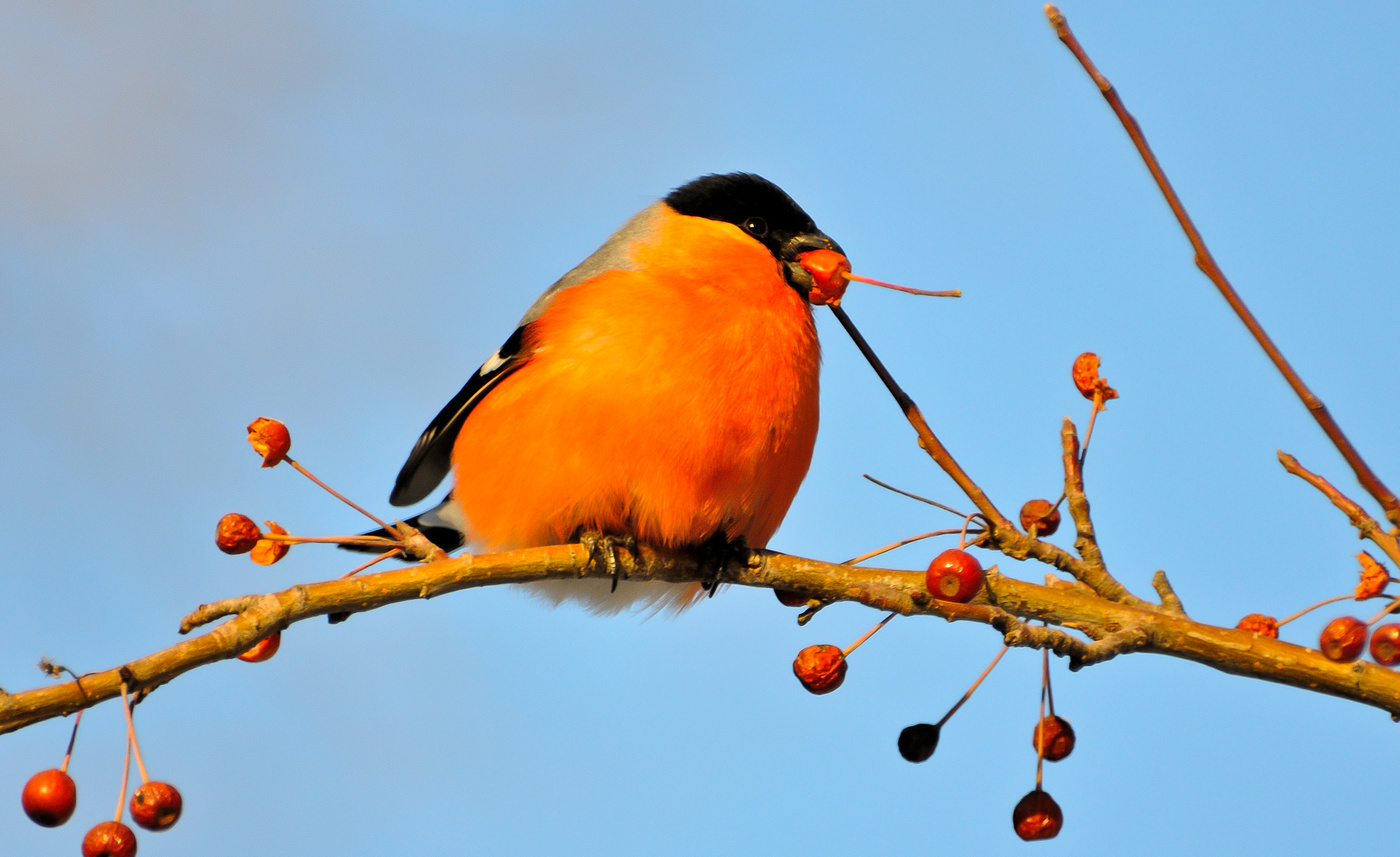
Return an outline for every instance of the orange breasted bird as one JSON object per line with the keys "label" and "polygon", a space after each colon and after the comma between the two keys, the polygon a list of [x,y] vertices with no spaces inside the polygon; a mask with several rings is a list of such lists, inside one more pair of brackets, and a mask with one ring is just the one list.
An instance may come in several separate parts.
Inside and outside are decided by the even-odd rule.
{"label": "orange breasted bird", "polygon": [[[802,259],[816,250],[825,261],[843,252],[784,191],[756,174],[735,173],[697,178],[632,217],[594,253],[552,285],[532,304],[514,331],[429,424],[403,466],[389,500],[398,507],[420,502],[454,470],[453,490],[439,506],[410,520],[448,551],[467,543],[480,552],[564,543],[586,534],[633,538],[646,545],[681,548],[720,543],[763,548],[779,527],[808,469],[817,433],[820,351],[809,298],[827,300]],[[606,579],[531,584],[550,601],[578,600],[599,613],[645,605],[683,609],[702,596],[699,586],[624,581],[614,592]]]}

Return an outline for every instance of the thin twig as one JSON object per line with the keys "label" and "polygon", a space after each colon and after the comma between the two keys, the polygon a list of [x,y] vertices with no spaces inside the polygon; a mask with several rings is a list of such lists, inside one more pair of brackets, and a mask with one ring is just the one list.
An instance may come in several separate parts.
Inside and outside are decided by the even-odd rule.
{"label": "thin twig", "polygon": [[1082,472],[1080,465],[1079,446],[1074,424],[1066,417],[1061,433],[1065,479],[1065,493],[1068,500],[1070,513],[1076,527],[1077,537],[1074,546],[1084,560],[1084,566],[1074,576],[1104,598],[1147,607],[1145,602],[1133,595],[1109,573],[1102,557],[1090,515],[1089,502],[1084,492]]}
{"label": "thin twig", "polygon": [[848,656],[877,632],[892,620],[895,616],[899,615],[898,612],[892,612],[849,646],[842,651],[842,656]]}
{"label": "thin twig", "polygon": [[853,565],[867,560],[914,542],[938,536],[957,534],[963,531],[958,528],[931,531],[902,539],[843,562],[842,565]]}
{"label": "thin twig", "polygon": [[391,527],[374,515],[333,489],[289,456],[285,456],[284,460],[299,472],[329,493],[373,521],[380,527],[387,531],[393,531]]}
{"label": "thin twig", "polygon": [[125,683],[123,683],[121,693],[127,728],[130,747],[134,749],[138,768],[143,784],[150,782],[147,773],[136,736],[131,708]]}
{"label": "thin twig", "polygon": [[1064,15],[1052,4],[1047,4],[1045,12],[1060,39],[1073,54],[1093,80],[1127,132],[1195,251],[1195,263],[1215,285],[1331,441],[1352,468],[1359,481],[1384,509],[1390,521],[1400,528],[1400,499],[1383,484],[1352,445],[1321,401],[1308,388],[1258,322],[1220,269],[1152,151],[1139,125],[1127,110],[1115,89],[1097,69],[1070,29]]}
{"label": "thin twig", "polygon": [[942,503],[899,488],[878,479],[868,474],[862,474],[864,478],[881,487],[891,491],[949,512],[960,518],[966,518],[967,514]]}
{"label": "thin twig", "polygon": [[1336,506],[1346,514],[1352,526],[1356,528],[1360,537],[1371,540],[1396,563],[1400,566],[1400,544],[1395,535],[1383,529],[1381,525],[1358,504],[1346,496],[1327,480],[1303,467],[1294,456],[1279,450],[1278,459],[1286,471],[1306,481],[1326,496]]}
{"label": "thin twig", "polygon": [[998,653],[963,695],[935,725],[940,728],[964,705],[999,662],[1010,648],[1004,644]]}
{"label": "thin twig", "polygon": [[401,553],[400,548],[394,548],[366,562],[341,576],[347,578],[353,576],[366,569],[382,561]]}

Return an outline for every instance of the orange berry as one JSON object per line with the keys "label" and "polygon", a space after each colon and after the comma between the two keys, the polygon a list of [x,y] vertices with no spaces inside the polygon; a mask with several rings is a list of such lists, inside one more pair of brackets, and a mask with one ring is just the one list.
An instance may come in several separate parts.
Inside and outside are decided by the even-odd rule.
{"label": "orange berry", "polygon": [[1237,624],[1236,629],[1247,631],[1264,636],[1277,639],[1278,635],[1278,621],[1273,617],[1258,613],[1245,616]]}
{"label": "orange berry", "polygon": [[263,467],[272,467],[281,462],[287,455],[291,447],[291,440],[287,427],[279,421],[259,416],[248,427],[248,439],[257,454],[263,457]]}
{"label": "orange berry", "polygon": [[794,673],[809,692],[819,695],[834,691],[843,683],[847,668],[847,662],[841,649],[835,646],[823,644],[806,647],[801,650],[793,664]]}
{"label": "orange berry", "polygon": [[1085,398],[1092,399],[1099,394],[1104,402],[1118,397],[1117,391],[1110,387],[1105,380],[1099,376],[1099,368],[1100,360],[1097,354],[1090,352],[1086,352],[1079,355],[1074,362],[1072,369],[1072,376],[1075,386]]}
{"label": "orange berry", "polygon": [[1023,797],[1018,803],[1013,811],[1013,825],[1018,836],[1025,841],[1044,840],[1053,838],[1059,834],[1063,824],[1063,815],[1061,809],[1049,794],[1038,788]]}
{"label": "orange berry", "polygon": [[1060,716],[1047,716],[1037,723],[1032,735],[1032,747],[1039,752],[1043,742],[1044,749],[1043,756],[1046,761],[1057,762],[1071,754],[1075,745],[1075,734],[1069,722]]}
{"label": "orange berry", "polygon": [[182,810],[182,799],[179,791],[169,784],[155,781],[148,781],[135,791],[130,802],[130,808],[133,819],[137,825],[151,831],[163,831],[174,825],[180,817]]}
{"label": "orange berry", "polygon": [[84,857],[133,857],[137,852],[137,842],[134,832],[127,826],[115,821],[106,821],[90,829],[83,839],[81,852]]}
{"label": "orange berry", "polygon": [[270,659],[275,655],[280,647],[281,634],[279,630],[259,641],[246,651],[237,656],[241,660],[252,663],[262,662]]}
{"label": "orange berry", "polygon": [[1400,624],[1394,623],[1387,623],[1376,628],[1371,637],[1369,646],[1371,655],[1376,662],[1387,666],[1391,666],[1400,661]]}
{"label": "orange berry", "polygon": [[221,518],[216,527],[216,545],[223,552],[234,555],[250,552],[263,536],[255,522],[246,516],[231,512]]}
{"label": "orange berry", "polygon": [[850,263],[843,254],[827,249],[820,249],[801,254],[798,258],[799,263],[812,277],[814,284],[808,295],[809,302],[816,305],[839,305],[849,281],[846,276],[850,271]]}
{"label": "orange berry", "polygon": [[1367,626],[1360,620],[1354,617],[1344,616],[1333,620],[1325,627],[1320,636],[1319,648],[1329,660],[1344,663],[1354,661],[1359,657],[1365,645],[1367,637]]}
{"label": "orange berry", "polygon": [[37,824],[46,827],[56,827],[62,825],[71,817],[76,805],[76,787],[70,776],[58,769],[50,769],[38,773],[29,779],[22,792],[22,806],[27,816]]}
{"label": "orange berry", "polygon": [[985,576],[979,562],[970,554],[959,549],[948,549],[933,559],[926,573],[926,585],[930,593],[937,599],[964,603],[971,600],[982,588]]}
{"label": "orange berry", "polygon": [[1022,527],[1026,532],[1031,533],[1034,526],[1034,535],[1042,537],[1052,535],[1056,532],[1061,521],[1061,515],[1058,509],[1047,500],[1041,499],[1034,499],[1024,504],[1020,512],[1020,520]]}
{"label": "orange berry", "polygon": [[1363,551],[1357,555],[1361,563],[1360,580],[1355,590],[1355,596],[1357,600],[1363,600],[1379,594],[1384,590],[1389,580],[1389,575],[1386,569],[1367,552]]}
{"label": "orange berry", "polygon": [[[250,559],[257,564],[268,565],[276,563],[286,555],[290,548],[290,543],[265,539],[260,539],[252,549]],[[272,521],[265,521],[270,533],[278,535],[287,535],[287,531]]]}

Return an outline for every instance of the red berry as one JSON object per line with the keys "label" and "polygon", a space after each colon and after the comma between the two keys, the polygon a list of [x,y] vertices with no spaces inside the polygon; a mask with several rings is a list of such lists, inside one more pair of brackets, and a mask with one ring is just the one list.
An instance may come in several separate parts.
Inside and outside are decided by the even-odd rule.
{"label": "red berry", "polygon": [[1041,720],[1036,726],[1033,732],[1032,747],[1038,751],[1044,741],[1044,757],[1046,761],[1057,762],[1071,754],[1075,744],[1075,734],[1069,722],[1060,716],[1049,716]]}
{"label": "red berry", "polygon": [[1344,663],[1356,660],[1360,655],[1365,645],[1367,636],[1367,626],[1360,620],[1354,617],[1345,616],[1332,620],[1321,633],[1319,647],[1324,655],[1331,660]]}
{"label": "red berry", "polygon": [[1051,839],[1058,835],[1063,825],[1063,817],[1061,809],[1049,794],[1037,788],[1023,797],[1018,803],[1013,811],[1013,823],[1016,833],[1022,840],[1027,841]]}
{"label": "red berry", "polygon": [[252,550],[262,536],[261,531],[253,520],[241,514],[231,513],[220,518],[216,528],[216,544],[221,551],[233,555],[246,553]]}
{"label": "red berry", "polygon": [[135,823],[147,830],[160,831],[167,829],[177,823],[182,811],[182,799],[180,793],[172,786],[163,782],[149,781],[136,790],[130,802],[130,810]]}
{"label": "red berry", "polygon": [[1388,623],[1378,627],[1372,634],[1370,642],[1370,652],[1375,661],[1383,665],[1390,666],[1400,661],[1400,624],[1394,623]]}
{"label": "red berry", "polygon": [[246,651],[237,656],[241,660],[252,663],[263,662],[274,656],[280,647],[280,632],[275,632],[259,641]]}
{"label": "red berry", "polygon": [[843,683],[847,668],[847,663],[842,650],[835,646],[822,644],[807,647],[800,651],[793,664],[793,671],[808,691],[818,695],[828,693],[836,689]]}
{"label": "red berry", "polygon": [[263,467],[274,467],[285,458],[291,447],[291,440],[287,427],[279,421],[259,416],[248,427],[248,439],[257,454],[263,457]]}
{"label": "red berry", "polygon": [[838,306],[848,284],[847,276],[850,272],[850,265],[846,257],[835,251],[827,249],[818,249],[801,254],[798,259],[800,266],[812,276],[813,283],[808,296],[809,302],[816,305],[828,304]]}
{"label": "red berry", "polygon": [[134,832],[127,826],[115,821],[107,821],[94,826],[85,836],[82,843],[82,857],[133,857],[137,852],[137,842]]}
{"label": "red berry", "polygon": [[71,817],[76,805],[76,787],[70,776],[58,769],[50,769],[35,774],[26,784],[22,793],[22,807],[31,820],[44,827],[56,827],[62,825]]}
{"label": "red berry", "polygon": [[773,589],[774,593],[778,601],[785,606],[794,608],[799,607],[805,607],[810,599],[805,595],[791,590],[781,589]]}
{"label": "red berry", "polygon": [[1061,515],[1058,509],[1047,500],[1041,499],[1034,499],[1024,504],[1019,515],[1022,527],[1026,532],[1031,533],[1034,526],[1034,534],[1038,537],[1053,535],[1057,530],[1061,521]]}
{"label": "red berry", "polygon": [[926,573],[926,585],[930,593],[937,599],[964,603],[971,600],[982,588],[984,581],[984,574],[979,562],[970,554],[959,549],[949,549],[938,555],[930,564]]}

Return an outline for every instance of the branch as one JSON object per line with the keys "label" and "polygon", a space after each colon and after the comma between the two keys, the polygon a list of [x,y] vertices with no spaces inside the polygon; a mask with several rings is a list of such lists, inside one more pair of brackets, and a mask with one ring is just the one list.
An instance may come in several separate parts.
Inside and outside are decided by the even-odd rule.
{"label": "branch", "polygon": [[[1008,645],[1049,648],[1070,658],[1072,667],[1092,664],[1129,651],[1153,652],[1188,659],[1224,671],[1329,694],[1379,707],[1400,719],[1400,673],[1370,663],[1336,664],[1314,650],[1246,632],[1200,624],[1155,608],[1112,602],[1083,591],[1031,584],[988,570],[986,590],[977,603],[961,604],[932,599],[925,586],[923,572],[846,566],[764,551],[751,551],[747,561],[730,560],[720,574],[721,581],[742,585],[793,590],[824,602],[854,601],[882,611],[983,623],[1002,631]],[[124,680],[131,691],[148,692],[197,667],[237,656],[268,635],[303,620],[333,613],[361,612],[393,604],[487,585],[608,576],[585,547],[575,544],[451,559],[380,573],[295,586],[281,592],[230,599],[201,606],[182,622],[182,633],[227,616],[234,618],[199,636],[110,670],[82,676],[82,687],[75,681],[0,697],[0,734],[88,707],[119,695]],[[715,579],[713,561],[682,552],[642,548],[619,552],[618,569],[626,579],[689,582]],[[1086,643],[1062,629],[1081,631],[1094,641]],[[1058,628],[1034,628],[1028,621],[1041,621]]]}
{"label": "branch", "polygon": [[1110,600],[1150,609],[1150,605],[1133,595],[1112,576],[1104,563],[1090,516],[1089,502],[1084,492],[1082,466],[1078,439],[1073,422],[1067,418],[1062,423],[1061,435],[1065,476],[1065,494],[1071,515],[1076,525],[1077,537],[1074,545],[1084,561],[1083,575],[1078,578],[1101,596]]}
{"label": "branch", "polygon": [[1384,530],[1378,522],[1356,503],[1343,494],[1324,478],[1304,468],[1295,457],[1280,450],[1277,457],[1286,471],[1303,479],[1325,495],[1348,516],[1350,522],[1357,530],[1360,538],[1370,539],[1396,563],[1400,566],[1400,544],[1395,535]]}
{"label": "branch", "polygon": [[1400,528],[1400,500],[1383,484],[1357,452],[1323,404],[1308,388],[1255,318],[1218,266],[1151,149],[1139,125],[1126,108],[1113,86],[1096,68],[1070,29],[1064,15],[1052,4],[1047,4],[1045,12],[1060,39],[1082,65],[1123,125],[1195,251],[1195,263],[1214,284],[1353,470],[1362,485],[1385,510],[1390,521]]}

